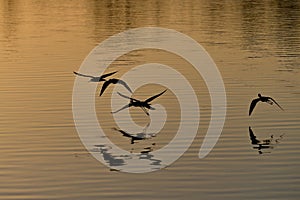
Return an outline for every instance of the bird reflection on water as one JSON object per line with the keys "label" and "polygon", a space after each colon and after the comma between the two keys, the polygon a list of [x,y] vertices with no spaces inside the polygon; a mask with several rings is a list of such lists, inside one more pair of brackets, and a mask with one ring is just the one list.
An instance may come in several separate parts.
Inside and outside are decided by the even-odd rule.
{"label": "bird reflection on water", "polygon": [[[122,166],[128,165],[127,164],[129,160],[142,160],[149,163],[149,165],[151,165],[153,169],[160,169],[163,164],[162,165],[162,160],[158,159],[154,154],[150,153],[153,152],[156,145],[157,144],[153,142],[152,144],[145,147],[141,150],[139,150],[139,153],[133,153],[134,149],[134,147],[132,147],[131,151],[122,155],[118,154],[114,152],[111,146],[105,144],[95,145],[94,144],[95,148],[92,150],[95,152],[99,152],[104,160],[110,167],[110,171],[122,171]],[[156,136],[156,134],[152,133],[147,133],[147,130],[150,124],[149,122],[145,127],[142,132],[134,134],[129,133],[123,130],[115,128],[112,129],[121,133],[123,137],[130,138],[131,140],[131,145],[135,144],[136,140],[142,141],[145,140],[150,139]]]}
{"label": "bird reflection on water", "polygon": [[[94,145],[95,147],[92,152],[99,152],[104,160],[108,165],[110,167],[110,171],[122,171],[122,166],[128,165],[127,161],[130,160],[142,160],[150,163],[148,164],[154,167],[151,168],[156,169],[160,169],[163,164],[162,165],[162,160],[158,159],[155,155],[151,154],[156,144],[152,142],[151,146],[145,147],[140,153],[136,154],[130,153],[131,154],[121,155],[117,155],[113,153],[112,149],[113,148],[108,145],[100,144],[102,145]],[[165,167],[167,166],[162,166]]]}
{"label": "bird reflection on water", "polygon": [[110,166],[121,166],[125,164],[125,162],[124,158],[128,157],[126,156],[116,156],[111,153],[110,152],[111,147],[110,147],[107,145],[95,145],[96,149],[93,150],[102,154],[103,158],[109,165]]}
{"label": "bird reflection on water", "polygon": [[121,129],[113,128],[112,129],[121,133],[122,133],[123,136],[131,139],[131,144],[134,144],[136,140],[142,140],[151,139],[151,138],[156,136],[156,134],[154,133],[146,133],[147,130],[150,124],[149,122],[143,130],[144,131],[139,133],[133,134],[129,133]]}
{"label": "bird reflection on water", "polygon": [[249,135],[253,149],[255,149],[257,150],[259,154],[270,153],[272,152],[266,150],[270,150],[274,148],[276,144],[278,144],[281,142],[279,141],[283,139],[284,134],[281,135],[277,138],[274,137],[274,135],[271,135],[270,137],[263,140],[258,140],[254,134],[254,133],[251,127],[249,125]]}
{"label": "bird reflection on water", "polygon": [[150,154],[150,152],[154,151],[153,150],[154,145],[155,147],[155,143],[153,143],[152,146],[150,146],[143,149],[145,150],[142,150],[140,155],[139,158],[139,159],[143,160],[141,159],[146,159],[151,161],[151,165],[158,166],[160,166],[162,161],[153,157],[155,156]]}

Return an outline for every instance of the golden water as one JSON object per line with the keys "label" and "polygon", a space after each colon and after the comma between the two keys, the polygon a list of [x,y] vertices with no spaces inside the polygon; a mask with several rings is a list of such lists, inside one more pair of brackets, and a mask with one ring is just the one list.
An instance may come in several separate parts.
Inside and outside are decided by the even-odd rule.
{"label": "golden water", "polygon": [[[300,63],[300,3],[296,1],[144,1],[102,1],[66,0],[33,1],[1,0],[0,5],[0,182],[0,199],[190,199],[298,199],[300,179],[299,167],[300,163],[300,122],[300,81],[299,77]],[[188,35],[204,46],[217,65],[222,75],[226,88],[228,104],[225,126],[221,136],[213,151],[204,159],[198,159],[198,153],[209,119],[209,111],[204,110],[201,116],[201,125],[196,139],[184,156],[167,168],[159,171],[145,174],[130,174],[111,171],[91,156],[82,144],[75,128],[72,113],[72,93],[74,78],[72,71],[77,71],[84,58],[96,45],[110,36],[128,29],[144,26],[155,26],[173,29]],[[134,52],[117,61],[110,67],[124,66],[121,71],[125,72],[127,68],[149,61],[161,62],[182,69],[192,81],[197,82],[185,61],[172,55],[148,50]],[[265,150],[261,155],[251,146],[248,130],[249,125],[259,139],[285,135],[274,148]],[[284,112],[268,105],[260,104],[251,118],[247,116],[250,101],[260,92],[273,97],[285,108]],[[153,140],[161,147],[173,137],[174,125],[170,124],[165,129],[165,134]],[[200,107],[205,107],[209,98],[203,80],[199,80]],[[127,140],[109,133],[113,141],[117,142],[125,149],[130,145]],[[102,100],[96,99],[97,109],[108,101],[110,89]],[[169,109],[176,120],[178,105],[175,100]],[[172,97],[170,93],[161,99],[162,103]],[[102,123],[105,129],[110,130],[110,123]],[[133,109],[133,114],[139,115],[141,111]]]}

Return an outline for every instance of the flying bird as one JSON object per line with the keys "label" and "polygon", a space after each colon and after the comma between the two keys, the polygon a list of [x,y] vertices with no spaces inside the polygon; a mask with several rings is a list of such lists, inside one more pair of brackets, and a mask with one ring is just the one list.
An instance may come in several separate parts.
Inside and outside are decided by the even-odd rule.
{"label": "flying bird", "polygon": [[104,83],[101,89],[99,97],[100,96],[101,96],[107,87],[111,84],[120,84],[124,86],[128,91],[132,93],[132,91],[128,85],[123,81],[119,79],[115,79],[115,78],[107,80],[105,78],[110,76],[118,72],[116,71],[97,77],[93,76],[79,73],[74,71],[73,73],[76,75],[84,77],[86,77],[90,78],[90,82],[104,82]]}
{"label": "flying bird", "polygon": [[249,112],[249,116],[250,116],[254,109],[256,105],[259,101],[269,103],[267,104],[273,105],[274,102],[281,110],[284,110],[273,98],[269,97],[263,96],[260,94],[258,94],[258,98],[252,100],[251,104],[250,105]]}
{"label": "flying bird", "polygon": [[99,82],[106,81],[106,80],[105,78],[114,74],[118,72],[116,71],[102,75],[102,76],[97,77],[89,75],[83,74],[73,71],[74,74],[80,76],[90,78],[90,82]]}
{"label": "flying bird", "polygon": [[128,85],[127,84],[127,83],[122,80],[113,78],[114,79],[110,79],[106,81],[105,81],[101,89],[100,95],[98,96],[101,96],[107,87],[111,84],[120,84],[124,86],[131,94],[132,92],[132,91]]}
{"label": "flying bird", "polygon": [[154,110],[156,109],[151,106],[150,102],[157,98],[163,94],[168,90],[166,89],[160,93],[153,96],[149,98],[144,101],[137,100],[137,99],[126,96],[118,92],[119,95],[130,100],[130,103],[128,104],[116,111],[112,112],[113,114],[125,109],[133,106],[134,107],[139,107],[149,116],[147,109]]}

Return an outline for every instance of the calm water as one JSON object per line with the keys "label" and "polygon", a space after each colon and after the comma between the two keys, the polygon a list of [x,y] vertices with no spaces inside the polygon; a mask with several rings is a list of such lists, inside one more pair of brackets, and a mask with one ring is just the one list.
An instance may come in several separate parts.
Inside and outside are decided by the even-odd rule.
{"label": "calm water", "polygon": [[[0,5],[0,108],[0,199],[188,199],[299,199],[300,173],[300,103],[299,73],[300,69],[300,1],[294,1],[169,1],[83,1],[1,0]],[[215,148],[205,159],[198,159],[198,152],[210,118],[210,111],[205,109],[209,101],[207,90],[203,81],[195,78],[187,62],[171,54],[149,50],[133,52],[118,59],[111,67],[122,66],[119,73],[124,73],[133,66],[149,62],[161,62],[182,70],[193,83],[197,83],[200,108],[204,108],[197,137],[186,153],[172,165],[165,169],[155,172],[143,174],[130,174],[111,171],[91,156],[82,144],[75,128],[72,113],[72,93],[74,81],[73,71],[77,71],[86,55],[99,43],[108,37],[125,30],[143,26],[156,26],[173,29],[190,36],[204,46],[216,63],[223,77],[227,93],[228,107],[224,130]],[[177,102],[173,101],[169,106],[171,120],[166,125],[164,132],[150,142],[157,142],[157,149],[165,145],[174,135],[178,119]],[[274,97],[285,108],[284,112],[268,105],[259,105],[252,117],[248,117],[248,105],[258,92]],[[129,141],[112,132],[112,117],[108,116],[107,121],[101,122],[111,140],[128,150],[132,148]],[[254,149],[249,138],[249,125],[258,139],[267,139],[272,136],[279,141],[267,149]],[[112,90],[109,89],[102,99],[96,98],[98,118],[101,118],[100,110],[107,105]],[[140,124],[148,122],[141,110],[133,109],[133,118]],[[169,92],[161,99],[161,103],[174,98]],[[139,96],[143,92],[155,93],[148,87],[135,95]],[[141,142],[134,148],[140,148]]]}

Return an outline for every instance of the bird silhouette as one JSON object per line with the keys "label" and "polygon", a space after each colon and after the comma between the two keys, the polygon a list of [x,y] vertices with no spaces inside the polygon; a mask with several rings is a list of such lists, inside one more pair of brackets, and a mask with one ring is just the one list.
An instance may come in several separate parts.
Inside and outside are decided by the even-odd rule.
{"label": "bird silhouette", "polygon": [[106,80],[105,78],[110,76],[118,72],[116,71],[97,77],[93,76],[79,73],[74,71],[73,73],[76,75],[84,77],[86,77],[90,78],[89,82],[104,82],[104,83],[101,89],[99,97],[100,96],[104,93],[104,92],[107,87],[111,84],[120,84],[124,86],[131,94],[132,92],[132,91],[128,85],[122,80],[113,78],[113,79]]}
{"label": "bird silhouette", "polygon": [[90,78],[90,82],[99,82],[106,81],[106,80],[105,78],[114,74],[118,72],[116,71],[109,73],[103,75],[98,77],[89,75],[83,74],[73,71],[73,72],[75,75],[85,77]]}
{"label": "bird silhouette", "polygon": [[132,91],[128,85],[127,84],[127,83],[122,80],[113,78],[114,79],[110,79],[106,81],[105,81],[101,89],[99,97],[100,96],[101,96],[107,87],[111,84],[120,84],[124,86],[131,94],[132,92]]}
{"label": "bird silhouette", "polygon": [[125,109],[133,106],[134,107],[139,107],[149,116],[147,109],[154,110],[156,109],[151,106],[150,102],[157,98],[163,94],[168,90],[166,89],[160,93],[153,96],[149,98],[144,101],[137,100],[137,99],[126,96],[118,92],[119,95],[130,100],[130,103],[124,106],[118,110],[111,113],[113,113],[113,114]]}
{"label": "bird silhouette", "polygon": [[252,100],[251,104],[250,105],[249,112],[249,116],[250,116],[254,109],[256,105],[259,101],[269,103],[267,104],[273,105],[274,102],[281,110],[284,110],[273,98],[269,97],[263,96],[260,94],[258,94],[258,98]]}

